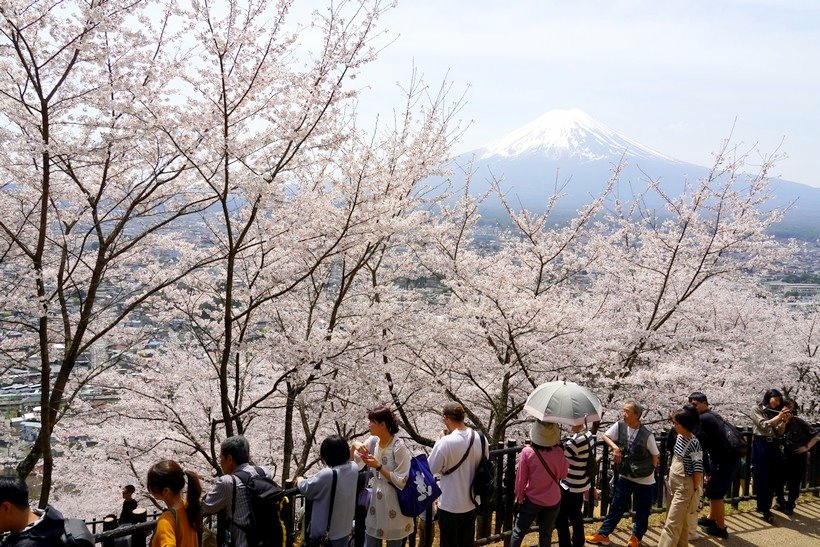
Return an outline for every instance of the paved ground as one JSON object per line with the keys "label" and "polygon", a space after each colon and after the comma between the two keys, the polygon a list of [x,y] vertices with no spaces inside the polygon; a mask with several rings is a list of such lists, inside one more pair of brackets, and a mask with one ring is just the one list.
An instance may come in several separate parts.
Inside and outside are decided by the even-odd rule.
{"label": "paved ground", "polygon": [[[820,500],[798,504],[794,514],[790,517],[774,512],[776,522],[774,526],[768,524],[751,512],[731,514],[726,519],[730,534],[729,539],[721,540],[708,536],[689,543],[694,547],[703,547],[711,545],[733,547],[761,546],[766,547],[820,547]],[[649,547],[657,545],[661,528],[651,527],[643,539],[643,545]],[[629,534],[619,530],[610,536],[612,546],[625,546],[629,538]]]}

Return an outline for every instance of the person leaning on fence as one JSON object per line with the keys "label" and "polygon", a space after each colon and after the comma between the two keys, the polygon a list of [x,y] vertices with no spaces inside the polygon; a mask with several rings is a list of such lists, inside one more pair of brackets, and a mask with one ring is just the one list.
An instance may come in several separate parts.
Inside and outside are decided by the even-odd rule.
{"label": "person leaning on fence", "polygon": [[310,478],[298,477],[296,481],[299,491],[308,499],[313,500],[313,506],[308,534],[310,538],[321,538],[327,532],[330,547],[347,547],[349,541],[356,503],[356,491],[359,467],[353,460],[353,451],[346,439],[338,435],[333,435],[324,439],[320,447],[320,456],[326,467]]}
{"label": "person leaning on fence", "polygon": [[54,547],[63,545],[61,540],[64,530],[64,518],[56,509],[49,505],[44,510],[30,509],[29,504],[29,492],[26,483],[18,477],[0,477],[0,533],[9,533],[1,543],[2,547]]}
{"label": "person leaning on fence", "polygon": [[603,440],[611,449],[614,463],[618,466],[619,476],[615,484],[612,502],[609,511],[597,533],[586,537],[588,543],[604,545],[610,545],[609,534],[614,530],[634,498],[633,506],[635,513],[633,520],[632,535],[629,540],[628,547],[638,547],[647,529],[655,481],[654,472],[659,463],[659,451],[653,434],[639,422],[644,408],[632,399],[623,404],[623,419],[612,425],[603,436]]}
{"label": "person leaning on fence", "polygon": [[696,434],[704,453],[708,458],[708,474],[709,478],[705,485],[704,492],[709,501],[709,516],[698,518],[697,522],[707,534],[724,539],[728,537],[728,532],[725,522],[725,506],[724,499],[740,469],[740,461],[741,453],[730,446],[725,431],[723,419],[712,411],[709,405],[707,397],[703,392],[694,392],[689,395],[689,401],[698,411],[700,418],[700,429]]}
{"label": "person leaning on fence", "polygon": [[[808,457],[808,453],[820,439],[820,434],[808,423],[797,416],[798,408],[795,401],[788,399],[784,401],[784,408],[790,411],[790,415],[786,420],[784,430],[784,471],[783,478],[788,490],[788,496],[783,507],[778,508],[786,515],[793,515],[796,501],[799,495],[800,484],[805,476]],[[781,481],[780,490],[775,492],[779,497],[784,498]]]}
{"label": "person leaning on fence", "polygon": [[539,547],[548,547],[551,543],[551,538],[561,499],[560,480],[566,478],[569,465],[560,445],[560,431],[557,424],[536,421],[531,427],[530,436],[533,445],[524,447],[521,452],[515,480],[515,501],[517,508],[510,546],[521,547],[524,536],[528,533],[533,522],[538,523],[539,533]]}
{"label": "person leaning on fence", "polygon": [[[202,501],[202,510],[205,515],[219,514],[217,536],[220,547],[248,547],[247,530],[251,522],[251,511],[250,498],[243,481],[238,479],[234,474],[241,471],[250,476],[257,476],[257,467],[250,465],[250,450],[248,440],[240,435],[226,438],[220,445],[219,463],[224,473],[211,488]],[[273,478],[271,471],[263,467],[258,467],[269,479]]]}
{"label": "person leaning on fence", "polygon": [[[146,486],[149,493],[156,499],[165,503],[166,509],[157,521],[157,525],[150,543],[150,547],[198,547],[202,516],[200,498],[202,490],[198,476],[193,471],[184,471],[178,463],[172,460],[162,460],[152,465],[147,474]],[[186,494],[183,499],[182,491],[187,482]]]}
{"label": "person leaning on fence", "polygon": [[413,530],[413,518],[402,514],[399,505],[397,490],[404,488],[410,471],[412,456],[408,447],[396,435],[399,430],[398,421],[395,415],[388,407],[382,406],[372,409],[368,414],[369,428],[371,435],[364,443],[354,441],[354,448],[359,458],[370,468],[372,475],[372,489],[365,524],[366,530],[365,547],[380,547],[385,540],[388,547],[400,547]]}
{"label": "person leaning on fence", "polygon": [[770,389],[765,394],[761,403],[752,409],[753,429],[752,463],[753,487],[756,499],[757,509],[762,519],[769,523],[774,525],[774,518],[771,512],[772,502],[776,488],[783,470],[783,462],[781,448],[781,444],[786,422],[790,416],[790,412],[782,406],[782,394],[776,389]]}
{"label": "person leaning on fence", "polygon": [[[461,404],[454,402],[449,402],[444,405],[442,414],[445,427],[431,452],[428,461],[431,472],[441,476],[440,485],[442,493],[438,501],[438,512],[440,545],[450,547],[473,547],[475,532],[476,506],[473,500],[471,487],[475,472],[482,455],[482,444],[479,433],[465,425],[465,411]],[[484,456],[489,457],[489,444],[484,442]]]}
{"label": "person leaning on fence", "polygon": [[698,501],[702,495],[703,479],[703,458],[702,449],[695,433],[698,429],[700,420],[697,408],[688,404],[674,413],[671,417],[677,436],[674,447],[672,461],[669,473],[669,483],[671,499],[667,511],[667,517],[659,539],[658,547],[687,546],[689,537],[689,519],[694,517]]}
{"label": "person leaning on fence", "polygon": [[588,464],[590,458],[595,458],[595,435],[582,424],[572,427],[573,435],[565,441],[563,448],[564,454],[569,464],[567,476],[561,482],[561,502],[556,521],[556,528],[558,533],[559,547],[581,547],[585,544],[583,515],[582,511],[584,496],[591,488],[591,479],[588,475]]}

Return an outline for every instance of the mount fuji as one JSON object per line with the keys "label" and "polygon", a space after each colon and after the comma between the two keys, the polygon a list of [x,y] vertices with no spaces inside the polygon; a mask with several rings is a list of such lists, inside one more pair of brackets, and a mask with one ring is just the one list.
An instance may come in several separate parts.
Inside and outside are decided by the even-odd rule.
{"label": "mount fuji", "polygon": [[[561,197],[554,211],[556,221],[570,219],[578,208],[600,194],[611,177],[613,168],[620,163],[624,164],[616,191],[625,199],[644,188],[648,179],[659,179],[666,194],[677,195],[683,191],[685,180],[695,180],[708,174],[708,168],[678,160],[641,144],[597,121],[579,109],[551,111],[480,149],[463,154],[455,159],[456,166],[472,165],[471,193],[481,195],[489,189],[491,180],[496,179],[511,205],[536,211],[542,210],[557,187],[561,188]],[[778,235],[813,239],[820,236],[820,188],[774,178],[772,182],[773,206],[782,206],[795,202],[786,217],[773,231]],[[505,217],[498,198],[492,195],[484,203],[482,213],[485,219],[492,221]]]}

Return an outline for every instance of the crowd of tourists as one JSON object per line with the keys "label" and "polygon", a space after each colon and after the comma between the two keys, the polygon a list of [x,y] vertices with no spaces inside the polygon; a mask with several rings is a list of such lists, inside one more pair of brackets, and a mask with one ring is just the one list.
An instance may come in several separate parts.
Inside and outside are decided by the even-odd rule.
{"label": "crowd of tourists", "polygon": [[[627,510],[635,510],[629,547],[639,546],[647,529],[661,452],[652,432],[640,421],[645,409],[632,399],[623,405],[621,418],[604,432],[599,441],[608,445],[617,472],[610,509],[596,533],[585,536],[582,507],[595,496],[590,479],[596,474],[596,426],[577,425],[563,442],[559,425],[535,420],[530,429],[530,442],[520,453],[514,486],[515,518],[510,545],[518,547],[533,525],[537,525],[540,547],[549,545],[555,529],[560,547],[578,547],[586,543],[604,545]],[[398,494],[410,480],[414,458],[408,445],[398,436],[399,422],[391,409],[381,406],[368,412],[370,437],[352,442],[335,434],[320,444],[320,456],[325,467],[309,478],[297,477],[296,488],[313,503],[305,544],[348,547],[357,506],[365,511],[365,547],[402,547],[416,527],[413,516],[403,513]],[[269,469],[252,465],[248,441],[240,435],[222,441],[218,462],[224,473],[204,495],[199,476],[170,460],[159,461],[148,470],[145,484],[151,496],[165,507],[152,536],[151,547],[198,547],[206,543],[226,547],[264,547],[283,544],[286,532],[280,523],[254,522],[258,503],[275,493],[281,495]],[[740,468],[743,442],[736,429],[711,410],[705,393],[693,392],[685,405],[670,415],[673,429],[668,448],[673,457],[665,483],[669,511],[659,539],[659,546],[685,545],[699,531],[721,538],[728,537],[723,501]],[[808,423],[797,417],[797,405],[772,388],[753,410],[752,472],[758,513],[767,523],[775,523],[771,506],[787,515],[793,512],[809,451],[820,439]],[[475,476],[490,452],[485,437],[465,424],[465,409],[456,402],[445,403],[442,413],[444,427],[426,461],[441,491],[434,505],[440,545],[448,547],[473,547],[477,509],[482,502],[474,490]],[[6,533],[1,547],[82,546],[67,542],[62,515],[50,505],[43,511],[30,509],[26,483],[15,477],[0,477],[0,532]],[[131,485],[123,490],[123,514],[132,513],[136,506]],[[201,524],[206,515],[217,515],[216,537]],[[704,495],[709,501],[709,515],[698,518],[698,505]],[[366,489],[357,486],[363,469],[367,477]]]}

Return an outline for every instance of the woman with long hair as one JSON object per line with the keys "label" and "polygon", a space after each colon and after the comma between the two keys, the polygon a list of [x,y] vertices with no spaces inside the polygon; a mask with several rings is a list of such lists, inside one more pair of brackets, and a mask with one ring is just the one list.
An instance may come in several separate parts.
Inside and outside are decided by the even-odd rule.
{"label": "woman with long hair", "polygon": [[532,523],[537,522],[539,529],[539,547],[551,546],[551,537],[561,500],[561,492],[560,481],[567,477],[569,466],[560,443],[560,431],[557,424],[537,421],[532,426],[530,434],[532,444],[522,449],[516,474],[515,487],[515,501],[518,507],[511,539],[511,547],[520,547],[524,537],[528,532]]}
{"label": "woman with long hair", "polygon": [[380,547],[385,540],[388,547],[400,547],[413,530],[413,518],[405,516],[401,513],[396,489],[403,489],[408,478],[412,456],[407,446],[396,437],[399,430],[398,421],[394,413],[385,406],[380,406],[368,412],[369,428],[371,435],[364,443],[358,442],[354,443],[354,447],[361,460],[370,468],[372,475],[372,491],[365,524],[366,528],[365,547]]}
{"label": "woman with long hair", "polygon": [[769,523],[774,525],[774,518],[771,512],[771,508],[775,490],[780,478],[783,462],[781,450],[781,443],[786,423],[791,415],[788,409],[783,407],[783,395],[776,389],[768,389],[764,395],[762,402],[752,409],[753,427],[752,463],[753,485],[758,511],[762,519]]}
{"label": "woman with long hair", "polygon": [[696,406],[687,404],[671,416],[675,431],[677,435],[673,451],[673,457],[669,473],[669,479],[671,499],[668,509],[667,518],[658,543],[659,547],[685,546],[689,545],[689,518],[696,519],[696,508],[703,486],[703,455],[701,446],[695,434],[700,424],[700,419]]}
{"label": "woman with long hair", "polygon": [[[198,547],[199,543],[198,536],[201,525],[201,502],[202,488],[198,475],[191,471],[184,471],[178,463],[172,460],[161,460],[150,468],[147,475],[147,489],[152,496],[166,505],[166,509],[157,521],[157,525],[151,541],[151,547]],[[187,481],[187,488],[184,498],[182,493]]]}

